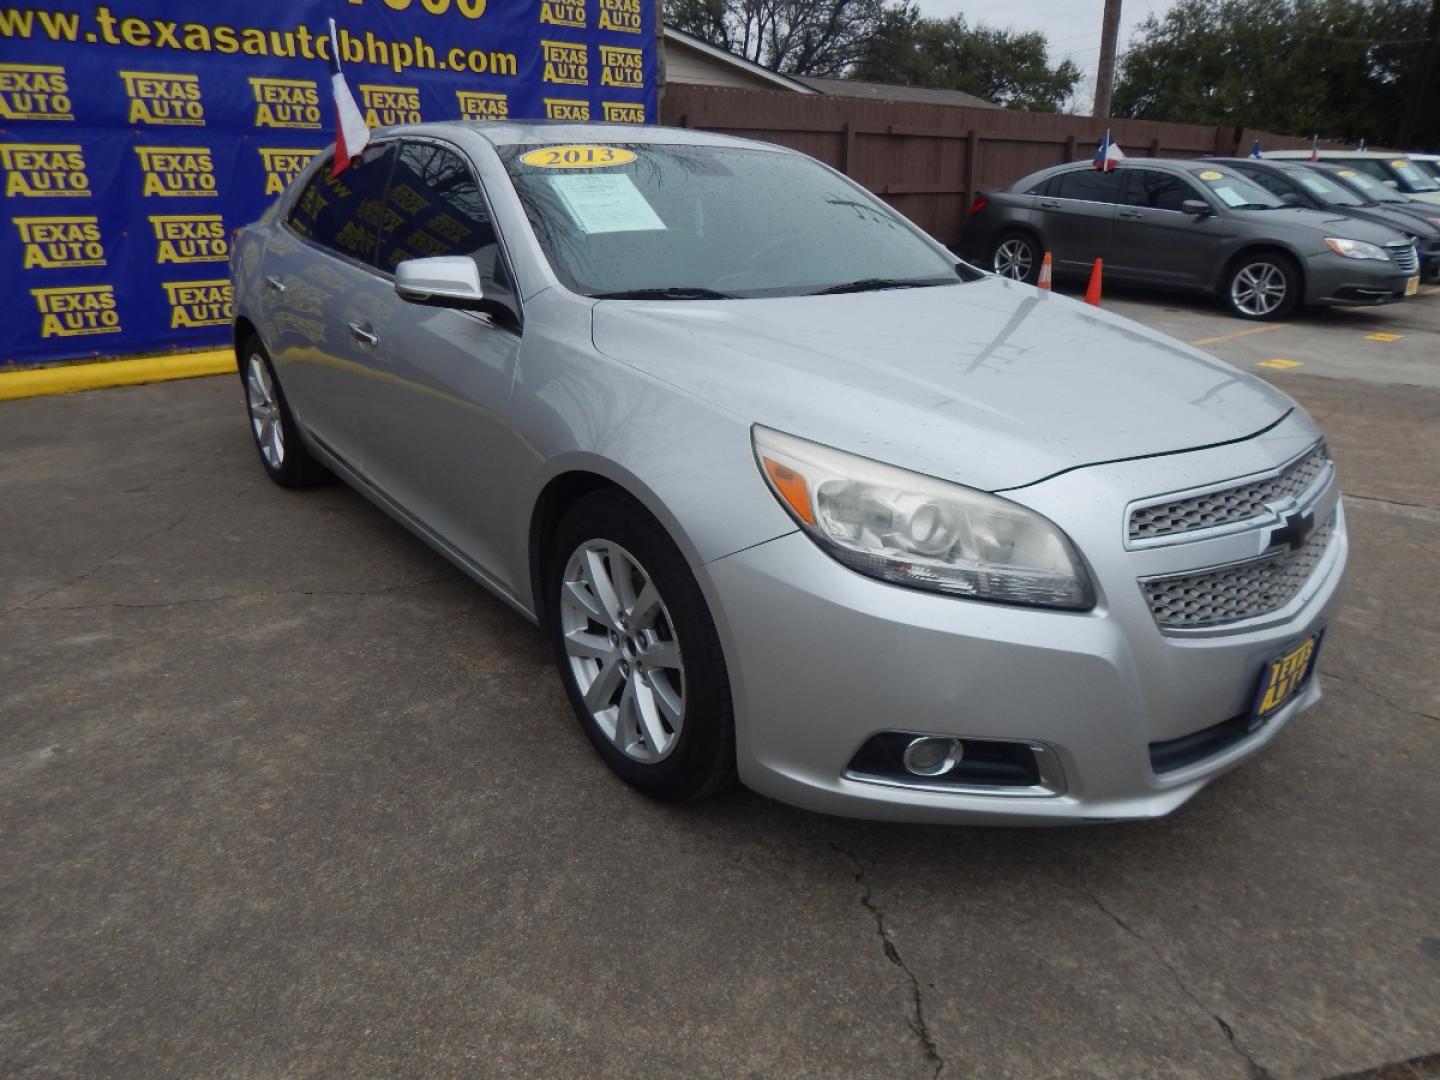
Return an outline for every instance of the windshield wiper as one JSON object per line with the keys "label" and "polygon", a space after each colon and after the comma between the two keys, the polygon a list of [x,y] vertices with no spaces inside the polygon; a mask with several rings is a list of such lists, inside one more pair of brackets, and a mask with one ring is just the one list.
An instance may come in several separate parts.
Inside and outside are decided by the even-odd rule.
{"label": "windshield wiper", "polygon": [[818,289],[806,295],[824,295],[905,288],[914,288],[945,284],[949,282],[936,280],[893,279],[887,278],[866,278]]}
{"label": "windshield wiper", "polygon": [[601,300],[608,299],[734,299],[734,295],[702,287],[667,287],[638,289],[596,294],[592,294],[592,298]]}

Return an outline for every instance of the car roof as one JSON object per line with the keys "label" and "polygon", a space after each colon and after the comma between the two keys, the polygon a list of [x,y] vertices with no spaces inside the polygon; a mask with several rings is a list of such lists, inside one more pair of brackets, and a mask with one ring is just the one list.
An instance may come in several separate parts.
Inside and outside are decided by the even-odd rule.
{"label": "car roof", "polygon": [[[1398,152],[1379,150],[1332,150],[1321,148],[1320,153],[1321,158],[1336,159],[1391,159],[1406,156]],[[1269,156],[1282,160],[1307,159],[1312,151],[1308,149],[1269,151]]]}
{"label": "car roof", "polygon": [[406,125],[380,129],[375,134],[389,136],[419,135],[454,136],[462,132],[477,135],[497,147],[536,144],[628,144],[725,146],[788,153],[795,151],[772,144],[686,128],[614,123],[581,123],[537,120],[477,121],[445,121]]}

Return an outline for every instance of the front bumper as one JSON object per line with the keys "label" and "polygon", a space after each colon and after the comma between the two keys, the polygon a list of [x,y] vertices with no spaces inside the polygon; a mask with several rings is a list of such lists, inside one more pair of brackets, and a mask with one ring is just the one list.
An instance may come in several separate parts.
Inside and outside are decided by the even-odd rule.
{"label": "front bumper", "polygon": [[1399,272],[1392,263],[1375,260],[1348,259],[1328,252],[1308,258],[1306,268],[1306,303],[1311,305],[1337,306],[1374,305],[1396,302],[1404,299],[1408,280],[1421,272],[1420,268],[1408,274]]}
{"label": "front bumper", "polygon": [[[839,565],[797,532],[708,564],[700,570],[728,659],[737,719],[737,756],[741,780],[760,793],[812,810],[862,818],[951,823],[1043,824],[1152,818],[1171,812],[1212,779],[1264,748],[1290,720],[1320,699],[1319,679],[1313,676],[1297,698],[1254,731],[1200,761],[1159,775],[1151,766],[1150,744],[1180,738],[1248,712],[1262,669],[1278,653],[1328,623],[1338,600],[1347,551],[1342,510],[1337,510],[1337,530],[1325,558],[1295,606],[1245,628],[1186,638],[1162,635],[1144,603],[1128,552],[1091,563],[1102,600],[1090,613],[1064,613],[977,602],[905,589],[866,578]],[[1040,744],[1064,774],[1060,793],[976,794],[847,779],[847,765],[871,736],[891,730]],[[1087,470],[1027,490],[1026,502],[1057,519],[1059,503],[1092,504],[1097,492],[1138,463]],[[1070,529],[1082,552],[1092,549],[1102,533],[1117,547],[1113,521],[1090,530]],[[1204,456],[1234,458],[1233,447],[1203,452]]]}

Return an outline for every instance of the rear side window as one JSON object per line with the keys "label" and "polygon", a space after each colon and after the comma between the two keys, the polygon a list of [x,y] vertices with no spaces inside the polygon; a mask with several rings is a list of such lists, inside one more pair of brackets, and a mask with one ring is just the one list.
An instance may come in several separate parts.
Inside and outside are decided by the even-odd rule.
{"label": "rear side window", "polygon": [[1105,172],[1097,169],[1080,169],[1052,176],[1047,193],[1048,197],[1113,204],[1117,199],[1122,173],[1118,171]]}
{"label": "rear side window", "polygon": [[1124,172],[1129,178],[1125,193],[1124,202],[1129,205],[1155,209],[1180,212],[1186,200],[1203,197],[1189,183],[1179,176],[1153,169],[1129,169]]}
{"label": "rear side window", "polygon": [[313,175],[292,208],[286,221],[293,230],[322,246],[363,262],[372,263],[375,250],[376,230],[380,219],[382,194],[395,155],[393,143],[367,148],[364,155],[336,178],[331,178],[328,158]]}

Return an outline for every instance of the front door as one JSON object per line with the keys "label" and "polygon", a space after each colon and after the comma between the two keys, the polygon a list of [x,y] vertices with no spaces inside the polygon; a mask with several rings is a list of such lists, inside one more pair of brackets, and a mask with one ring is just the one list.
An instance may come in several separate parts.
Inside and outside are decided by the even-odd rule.
{"label": "front door", "polygon": [[390,277],[400,261],[428,256],[469,255],[478,262],[484,295],[503,300],[518,313],[514,288],[480,184],[465,157],[455,148],[434,140],[406,140],[401,146],[386,194],[377,263],[385,278],[382,287],[364,297],[367,332],[374,338],[365,361],[371,367],[361,404],[361,422],[365,429],[367,480],[477,566],[494,570],[503,526],[495,513],[517,443],[507,421],[509,398],[521,341],[519,322],[501,316],[408,302],[394,292]]}
{"label": "front door", "polygon": [[1111,260],[1106,267],[1118,279],[1183,288],[1205,288],[1213,275],[1224,230],[1217,214],[1195,215],[1184,212],[1180,206],[1189,199],[1209,203],[1209,199],[1183,176],[1157,169],[1132,167],[1122,170],[1125,181],[1115,219]]}

